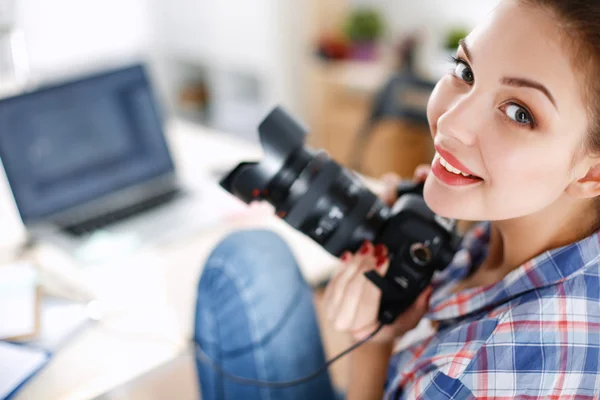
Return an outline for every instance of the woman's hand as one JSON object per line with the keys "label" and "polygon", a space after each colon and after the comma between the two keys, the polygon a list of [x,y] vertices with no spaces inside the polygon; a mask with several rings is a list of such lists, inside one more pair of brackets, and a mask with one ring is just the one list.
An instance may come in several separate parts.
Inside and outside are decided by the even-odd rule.
{"label": "woman's hand", "polygon": [[[376,193],[384,203],[390,206],[396,202],[397,198],[397,193],[398,187],[402,179],[400,176],[394,173],[386,173],[380,178],[381,186]],[[424,182],[432,167],[428,164],[420,164],[415,170],[413,177],[413,182]]]}
{"label": "woman's hand", "polygon": [[375,192],[375,193],[383,202],[389,206],[393,205],[397,199],[397,193],[398,187],[402,179],[400,176],[394,173],[385,173],[379,180],[381,185],[379,187]]}
{"label": "woman's hand", "polygon": [[[374,246],[366,241],[355,255],[347,252],[342,255],[342,262],[326,289],[324,297],[324,304],[327,318],[336,329],[349,333],[354,340],[359,341],[371,335],[379,326],[378,316],[381,297],[381,290],[365,277],[364,272],[374,270],[384,277],[389,267],[388,251],[383,245]],[[350,374],[347,397],[349,400],[360,399],[382,399],[388,362],[396,339],[416,326],[428,309],[432,289],[428,286],[418,297],[413,304],[390,325],[384,326],[370,341],[354,351],[351,356]],[[391,206],[397,199],[397,191],[401,178],[394,174],[388,174],[381,177],[382,187],[378,194],[382,200]],[[421,165],[415,170],[413,181],[420,182],[425,180],[430,170],[429,165]],[[365,375],[364,370],[370,371]]]}
{"label": "woman's hand", "polygon": [[[342,262],[337,272],[327,286],[324,298],[327,316],[337,330],[349,332],[355,340],[361,340],[373,332],[378,326],[378,314],[381,297],[381,290],[365,277],[364,273],[371,270],[376,270],[381,276],[385,276],[389,265],[387,257],[388,251],[382,244],[374,247],[372,243],[365,242],[355,255],[347,252],[342,255]],[[427,310],[432,289],[428,287],[419,296],[411,306],[390,325],[384,327],[372,341],[383,343],[391,342],[416,326]],[[397,189],[401,179],[397,174],[389,173],[381,177],[383,188],[378,194],[382,200],[391,205],[397,200]],[[413,182],[424,182],[430,172],[431,168],[429,164],[422,164],[416,168],[413,177]]]}
{"label": "woman's hand", "polygon": [[[366,271],[374,270],[382,276],[386,273],[389,266],[387,255],[387,249],[381,245],[374,247],[372,243],[366,241],[359,251],[354,255],[348,252],[343,254],[341,264],[338,271],[327,286],[324,297],[327,318],[332,323],[336,330],[349,333],[355,341],[362,340],[371,334],[378,326],[378,314],[381,296],[380,289],[364,276]],[[415,327],[428,309],[429,300],[432,290],[430,286],[423,291],[412,305],[390,325],[385,326],[371,341],[383,344],[392,343],[395,339]]]}

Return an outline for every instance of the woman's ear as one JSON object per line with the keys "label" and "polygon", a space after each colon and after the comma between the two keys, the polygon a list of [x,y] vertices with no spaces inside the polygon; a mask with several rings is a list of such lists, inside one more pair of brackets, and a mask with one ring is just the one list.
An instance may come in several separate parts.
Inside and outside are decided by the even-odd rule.
{"label": "woman's ear", "polygon": [[566,188],[566,193],[574,197],[583,199],[586,198],[592,198],[600,196],[600,162],[590,167],[587,173],[584,177],[573,182]]}

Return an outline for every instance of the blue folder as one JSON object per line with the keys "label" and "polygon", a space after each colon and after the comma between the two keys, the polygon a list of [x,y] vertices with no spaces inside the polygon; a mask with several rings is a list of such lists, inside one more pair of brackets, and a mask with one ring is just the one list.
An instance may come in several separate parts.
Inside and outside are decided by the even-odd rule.
{"label": "blue folder", "polygon": [[0,341],[0,399],[7,400],[12,399],[23,386],[38,372],[47,364],[50,358],[50,353],[44,350],[33,347],[23,345]]}

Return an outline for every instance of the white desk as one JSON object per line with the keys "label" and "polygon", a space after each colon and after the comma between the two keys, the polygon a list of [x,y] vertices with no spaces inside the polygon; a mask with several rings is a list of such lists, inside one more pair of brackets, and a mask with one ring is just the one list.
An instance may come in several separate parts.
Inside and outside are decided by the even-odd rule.
{"label": "white desk", "polygon": [[[188,346],[193,333],[193,320],[197,283],[204,260],[217,242],[228,232],[241,227],[263,227],[275,230],[288,240],[302,267],[302,271],[309,281],[316,281],[328,275],[335,264],[335,259],[311,241],[267,212],[227,221],[207,231],[172,244],[143,249],[135,254],[107,265],[83,267],[84,275],[88,284],[95,289],[107,310],[102,322],[90,325],[74,338],[64,349],[54,356],[50,363],[19,392],[17,400],[44,399],[68,400],[93,398],[122,384],[174,358]],[[169,125],[168,134],[179,171],[185,180],[192,182],[199,172],[232,166],[242,160],[259,158],[262,152],[257,146],[177,120]]]}

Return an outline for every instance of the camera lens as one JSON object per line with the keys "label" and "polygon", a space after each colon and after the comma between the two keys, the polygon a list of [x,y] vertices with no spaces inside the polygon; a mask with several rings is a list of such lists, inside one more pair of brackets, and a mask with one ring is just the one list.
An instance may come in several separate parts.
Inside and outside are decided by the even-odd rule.
{"label": "camera lens", "polygon": [[[300,150],[292,154],[286,161],[283,166],[268,186],[267,195],[267,200],[277,208],[275,209],[287,211],[285,205],[288,201],[291,186],[296,182],[302,172],[315,157],[315,154],[306,149],[300,149]],[[292,203],[295,199],[290,199]]]}
{"label": "camera lens", "polygon": [[318,200],[317,206],[313,215],[302,227],[303,231],[314,240],[321,244],[325,243],[338,227],[345,215],[344,211],[337,205],[333,205],[331,202],[331,198],[325,196]]}
{"label": "camera lens", "polygon": [[386,207],[378,201],[377,197],[367,190],[357,176],[352,172],[343,168],[322,151],[314,153],[305,148],[293,154],[285,163],[284,166],[268,186],[269,197],[267,198],[288,223],[317,242],[334,255],[338,255],[345,250],[356,250],[364,240],[374,241],[387,217]]}
{"label": "camera lens", "polygon": [[259,130],[265,155],[262,161],[255,163],[243,163],[222,180],[222,186],[249,202],[253,199],[252,193],[257,193],[274,206],[278,214],[290,225],[310,237],[332,254],[338,256],[346,250],[356,250],[364,240],[376,241],[389,217],[389,209],[372,193],[363,184],[357,176],[334,161],[323,151],[314,151],[304,146],[305,131],[281,110],[275,109],[263,122]]}

